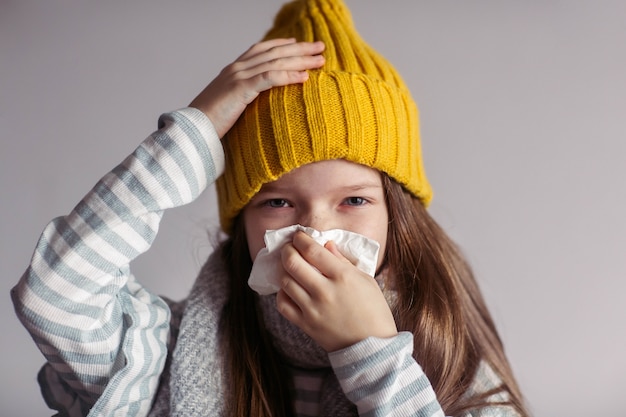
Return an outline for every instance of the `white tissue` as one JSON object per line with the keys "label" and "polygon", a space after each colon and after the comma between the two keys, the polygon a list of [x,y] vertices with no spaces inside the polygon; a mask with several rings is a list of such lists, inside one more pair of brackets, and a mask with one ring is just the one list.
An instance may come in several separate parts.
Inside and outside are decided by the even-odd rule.
{"label": "white tissue", "polygon": [[295,231],[302,230],[322,246],[331,240],[336,244],[339,251],[359,269],[373,277],[376,271],[376,267],[380,246],[378,242],[356,233],[339,229],[334,229],[321,232],[312,228],[299,225],[293,225],[280,229],[267,231],[264,237],[266,247],[260,250],[254,262],[248,283],[253,290],[262,295],[277,293],[281,286],[278,280],[280,272],[280,248],[286,243],[291,241]]}

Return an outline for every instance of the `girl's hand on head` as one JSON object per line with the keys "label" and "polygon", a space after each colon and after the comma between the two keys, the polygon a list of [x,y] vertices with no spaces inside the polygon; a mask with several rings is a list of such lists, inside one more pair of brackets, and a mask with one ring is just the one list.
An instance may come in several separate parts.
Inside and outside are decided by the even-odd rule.
{"label": "girl's hand on head", "polygon": [[274,39],[255,44],[232,63],[224,68],[214,80],[191,102],[190,107],[194,107],[202,111],[208,116],[221,139],[233,125],[244,110],[260,93],[273,87],[305,82],[308,78],[307,70],[321,67],[325,61],[321,54],[325,45],[321,42],[297,42],[293,39]]}
{"label": "girl's hand on head", "polygon": [[281,253],[282,262],[285,274],[281,279],[282,288],[277,295],[277,308],[284,317],[299,327],[328,352],[335,351],[352,345],[370,336],[385,338],[395,336],[397,329],[392,313],[377,283],[373,278],[361,271],[342,255],[333,242],[329,242],[323,247],[303,232],[299,232],[294,235],[293,242],[284,246]]}

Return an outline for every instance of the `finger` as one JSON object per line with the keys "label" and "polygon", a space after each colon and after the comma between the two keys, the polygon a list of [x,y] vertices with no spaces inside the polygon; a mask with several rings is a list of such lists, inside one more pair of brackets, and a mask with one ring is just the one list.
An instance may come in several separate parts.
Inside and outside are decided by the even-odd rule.
{"label": "finger", "polygon": [[281,289],[277,294],[276,299],[276,307],[280,314],[288,320],[293,323],[299,326],[302,319],[302,312],[298,305]]}
{"label": "finger", "polygon": [[311,298],[306,289],[302,287],[297,279],[293,277],[286,273],[280,280],[281,289],[301,310],[305,308],[306,303],[310,302]]}
{"label": "finger", "polygon": [[276,47],[295,43],[298,41],[294,38],[278,38],[259,42],[253,45],[249,48],[242,54],[238,57],[236,61],[245,60],[249,59],[254,56]]}
{"label": "finger", "polygon": [[281,71],[301,71],[319,68],[323,66],[325,62],[325,58],[321,55],[304,55],[302,56],[293,56],[280,58],[262,62],[255,66],[240,71],[237,75],[240,79],[250,78],[266,72]]}
{"label": "finger", "polygon": [[321,67],[325,62],[323,57],[318,55],[314,57],[300,57],[283,59],[261,64],[254,68],[248,70],[240,71],[236,76],[240,81],[238,88],[245,104],[249,104],[263,91],[276,87],[305,82],[309,77],[307,70]]}
{"label": "finger", "polygon": [[309,236],[302,232],[298,232],[294,236],[292,244],[297,251],[301,254],[302,258],[326,277],[331,278],[340,276],[347,264],[351,264],[349,261],[346,263],[342,261],[343,255],[340,254],[341,258],[326,248],[318,244]]}
{"label": "finger", "polygon": [[304,83],[309,77],[307,71],[275,71],[273,72],[259,74],[252,78],[243,81],[238,85],[232,91],[239,99],[243,105],[248,105],[262,92],[272,88],[286,85]]}
{"label": "finger", "polygon": [[[299,305],[302,308],[313,298],[317,297],[324,289],[324,285],[327,280],[323,275],[304,259],[292,244],[285,244],[281,251],[281,259],[283,267],[288,275],[292,278],[293,284],[289,282],[281,282],[283,288]],[[314,241],[313,243],[318,246],[320,250],[326,250]],[[298,292],[296,288],[296,283],[298,288],[302,289],[302,293]]]}
{"label": "finger", "polygon": [[325,62],[324,56],[318,55],[314,56],[304,56],[283,58],[261,63],[255,67],[240,71],[236,76],[243,80],[248,79],[257,86],[262,87],[261,91],[268,88],[307,81],[308,77],[307,70],[316,69],[322,67]]}
{"label": "finger", "polygon": [[349,259],[344,256],[339,250],[335,242],[331,240],[324,245],[324,247],[339,259],[345,262],[351,263]]}
{"label": "finger", "polygon": [[287,43],[270,48],[254,55],[247,56],[243,59],[236,61],[233,65],[233,71],[240,71],[256,67],[261,64],[276,61],[287,58],[311,56],[318,56],[323,52],[324,48],[323,42],[300,42],[296,43]]}
{"label": "finger", "polygon": [[293,57],[311,55],[318,55],[322,53],[325,47],[324,43],[320,41],[314,42],[291,42],[273,46],[254,55],[248,56],[244,61],[248,63],[248,65],[252,66],[256,65],[260,62],[274,60],[287,57]]}
{"label": "finger", "polygon": [[271,71],[258,74],[247,80],[241,85],[241,93],[244,103],[248,104],[262,92],[270,89],[274,87],[286,86],[286,85],[303,83],[308,80],[309,76],[308,72],[305,70],[283,70],[279,71]]}

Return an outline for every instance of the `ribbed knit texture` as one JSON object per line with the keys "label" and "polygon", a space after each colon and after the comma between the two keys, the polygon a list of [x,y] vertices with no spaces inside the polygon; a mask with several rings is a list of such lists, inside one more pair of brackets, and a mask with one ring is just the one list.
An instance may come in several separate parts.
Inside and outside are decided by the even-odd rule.
{"label": "ribbed knit texture", "polygon": [[309,71],[309,78],[305,83],[273,88],[263,93],[250,105],[227,135],[225,140],[226,172],[217,182],[220,217],[223,230],[229,232],[234,218],[263,185],[298,167],[313,162],[332,159],[344,159],[371,167],[387,173],[427,205],[432,197],[432,191],[425,175],[421,156],[418,111],[408,89],[393,66],[365,42],[356,31],[349,11],[340,0],[298,0],[284,6],[276,17],[273,28],[266,34],[265,39],[294,37],[300,41],[323,41],[327,47],[324,53],[326,62],[322,69]]}

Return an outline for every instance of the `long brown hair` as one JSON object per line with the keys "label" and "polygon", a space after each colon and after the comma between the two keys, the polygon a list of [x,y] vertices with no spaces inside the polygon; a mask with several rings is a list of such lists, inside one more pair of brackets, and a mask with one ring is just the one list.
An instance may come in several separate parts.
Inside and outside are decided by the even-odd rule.
{"label": "long brown hair", "polygon": [[[493,322],[470,268],[457,247],[428,213],[420,201],[411,196],[396,182],[382,173],[389,215],[388,241],[384,264],[388,268],[389,286],[397,291],[397,299],[392,308],[399,330],[411,331],[414,336],[414,356],[429,379],[446,415],[458,415],[465,411],[495,404],[487,397],[499,393],[507,393],[508,401],[496,403],[511,406],[523,416],[527,416],[520,393]],[[223,259],[230,275],[230,300],[226,308],[223,322],[225,335],[223,348],[230,385],[226,400],[228,416],[270,416],[281,417],[294,416],[293,403],[287,374],[257,313],[256,296],[246,283],[253,263],[250,258],[242,219],[240,215],[234,222],[233,234],[222,246]],[[501,379],[501,384],[492,390],[467,397],[467,392],[482,360],[489,365]]]}
{"label": "long brown hair", "polygon": [[[383,186],[386,192],[390,223],[388,231],[386,262],[390,269],[391,284],[399,295],[393,308],[399,330],[411,331],[414,336],[414,356],[428,377],[446,414],[453,415],[492,404],[487,397],[500,392],[508,394],[509,401],[504,403],[514,408],[523,416],[528,415],[493,321],[469,266],[459,249],[429,214],[420,201],[414,198],[393,180],[383,174]],[[491,367],[503,382],[498,388],[470,397],[464,396],[472,382],[482,360]]]}
{"label": "long brown hair", "polygon": [[222,324],[222,330],[224,334],[222,349],[223,355],[226,359],[226,370],[229,383],[225,401],[227,417],[284,417],[295,416],[289,385],[285,383],[289,378],[273,346],[266,330],[257,311],[257,297],[247,284],[252,265],[241,214],[234,220],[232,236],[222,244],[222,256],[229,275],[230,296],[225,308]]}

